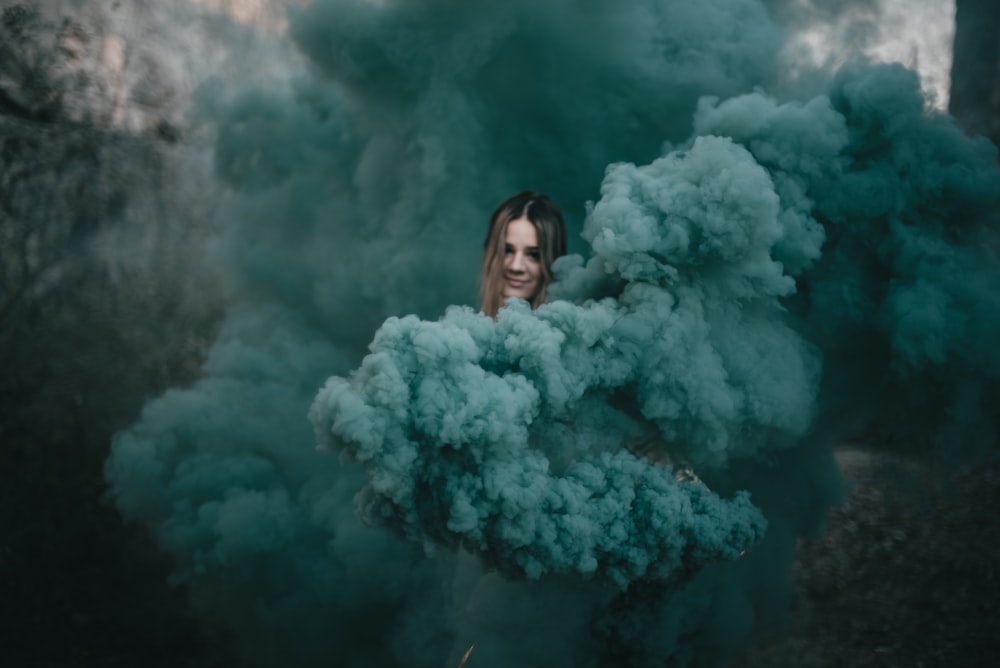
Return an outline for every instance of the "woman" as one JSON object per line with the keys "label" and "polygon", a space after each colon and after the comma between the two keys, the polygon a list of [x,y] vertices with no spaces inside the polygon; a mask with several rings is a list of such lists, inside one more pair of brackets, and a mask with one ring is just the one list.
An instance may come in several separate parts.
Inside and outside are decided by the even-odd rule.
{"label": "woman", "polygon": [[484,248],[481,276],[482,311],[493,318],[507,298],[520,298],[528,301],[533,309],[545,302],[548,286],[552,279],[551,266],[554,260],[566,253],[566,231],[561,211],[547,196],[531,191],[525,191],[509,198],[500,204],[492,214]]}

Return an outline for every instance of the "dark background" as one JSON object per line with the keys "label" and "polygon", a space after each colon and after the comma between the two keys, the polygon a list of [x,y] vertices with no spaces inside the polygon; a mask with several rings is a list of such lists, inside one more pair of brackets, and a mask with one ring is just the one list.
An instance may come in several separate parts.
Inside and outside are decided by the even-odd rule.
{"label": "dark background", "polygon": [[[141,528],[126,526],[106,501],[102,470],[112,434],[134,422],[146,398],[193,380],[219,321],[221,300],[210,275],[192,277],[202,297],[192,301],[182,288],[154,280],[161,271],[184,271],[183,259],[151,255],[144,264],[114,269],[102,261],[93,242],[106,232],[107,221],[142,213],[156,236],[183,234],[155,214],[183,132],[172,116],[174,101],[151,81],[147,95],[148,117],[139,131],[114,125],[114,91],[73,71],[75,40],[87,40],[71,17],[43,17],[28,4],[5,3],[0,43],[0,446],[0,647],[6,666],[230,666],[236,661],[223,632],[203,629],[187,612],[183,592],[168,585],[171,565]],[[791,624],[749,651],[743,666],[981,666],[1000,650],[1000,524],[995,515],[1000,499],[1000,466],[993,462],[943,470],[933,462],[878,454],[881,436],[866,435],[840,449],[838,459],[853,489],[845,504],[833,511],[824,536],[800,542],[801,558],[793,573],[797,591]],[[992,0],[958,0],[950,111],[968,132],[1000,140],[1000,4]],[[192,198],[194,220],[208,221],[212,200]],[[82,111],[78,99],[84,94],[108,101]]]}

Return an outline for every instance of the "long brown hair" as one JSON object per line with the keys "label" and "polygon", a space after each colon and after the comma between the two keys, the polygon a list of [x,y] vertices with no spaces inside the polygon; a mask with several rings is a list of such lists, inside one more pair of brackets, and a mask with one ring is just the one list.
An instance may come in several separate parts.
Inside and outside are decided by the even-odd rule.
{"label": "long brown hair", "polygon": [[539,290],[531,301],[531,308],[536,308],[546,300],[548,284],[552,281],[551,266],[554,260],[566,253],[566,231],[561,211],[547,196],[533,191],[523,191],[501,202],[492,214],[488,231],[484,244],[484,252],[481,270],[481,299],[483,312],[494,318],[503,303],[504,260],[507,228],[509,222],[523,217],[528,219],[536,229],[540,253],[541,277]]}

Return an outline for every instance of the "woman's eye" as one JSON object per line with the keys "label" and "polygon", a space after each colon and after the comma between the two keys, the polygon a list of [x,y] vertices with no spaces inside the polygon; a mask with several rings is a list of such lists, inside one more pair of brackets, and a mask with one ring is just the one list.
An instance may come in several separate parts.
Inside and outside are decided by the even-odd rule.
{"label": "woman's eye", "polygon": [[529,258],[530,258],[535,261],[539,261],[540,259],[540,253],[537,251],[532,251],[528,253]]}
{"label": "woman's eye", "polygon": [[514,250],[511,246],[506,246],[505,249],[505,254],[509,255],[512,254],[513,254]]}

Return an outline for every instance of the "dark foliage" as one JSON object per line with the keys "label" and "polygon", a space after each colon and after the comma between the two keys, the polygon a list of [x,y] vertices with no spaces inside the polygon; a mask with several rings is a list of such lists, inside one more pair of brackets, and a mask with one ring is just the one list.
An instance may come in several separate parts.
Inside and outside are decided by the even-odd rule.
{"label": "dark foliage", "polygon": [[[170,565],[141,530],[126,527],[104,499],[103,467],[112,433],[135,420],[145,398],[195,376],[219,309],[211,300],[192,302],[169,276],[178,267],[173,222],[163,215],[164,184],[178,161],[167,145],[179,137],[165,122],[159,138],[137,136],[112,125],[105,104],[90,104],[84,92],[96,81],[86,70],[86,49],[95,50],[97,38],[71,19],[53,20],[31,3],[4,7],[0,29],[0,467],[0,643],[11,666],[223,665],[215,647],[225,647],[217,638],[209,648],[200,629],[187,615],[183,593],[167,586]],[[123,243],[137,239],[146,250],[140,257]]]}

